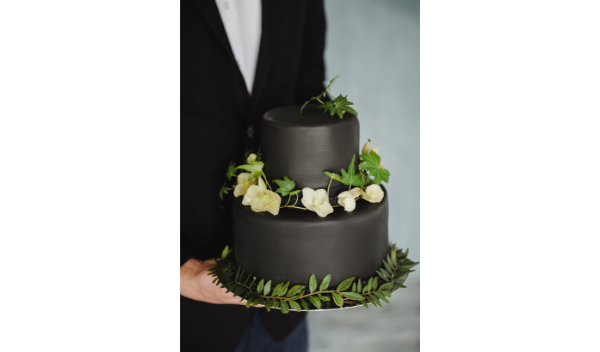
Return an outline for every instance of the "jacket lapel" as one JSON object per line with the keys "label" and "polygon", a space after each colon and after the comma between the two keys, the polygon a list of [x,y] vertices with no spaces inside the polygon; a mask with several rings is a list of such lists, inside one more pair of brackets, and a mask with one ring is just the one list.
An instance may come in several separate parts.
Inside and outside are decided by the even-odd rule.
{"label": "jacket lapel", "polygon": [[215,0],[194,0],[195,4],[199,9],[201,13],[228,54],[228,55],[235,63],[235,58],[232,50],[222,21]]}
{"label": "jacket lapel", "polygon": [[267,83],[268,75],[274,54],[276,38],[274,37],[277,32],[277,17],[275,11],[277,7],[276,1],[266,0],[262,0],[262,19],[261,40],[259,50],[259,54],[253,86],[251,100],[252,98],[252,109],[254,109]]}

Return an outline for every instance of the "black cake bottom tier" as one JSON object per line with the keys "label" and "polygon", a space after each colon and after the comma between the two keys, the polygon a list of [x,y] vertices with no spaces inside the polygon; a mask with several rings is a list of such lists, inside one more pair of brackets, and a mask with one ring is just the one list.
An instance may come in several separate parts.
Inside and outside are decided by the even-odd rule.
{"label": "black cake bottom tier", "polygon": [[322,219],[316,213],[306,210],[283,208],[276,217],[267,212],[254,213],[249,206],[241,205],[242,197],[234,199],[233,210],[234,245],[236,261],[247,272],[253,272],[253,276],[267,280],[272,280],[273,284],[289,281],[293,284],[307,285],[311,274],[315,274],[319,283],[327,274],[331,274],[331,286],[335,286],[348,277],[355,277],[363,279],[376,275],[375,271],[380,268],[389,251],[388,234],[388,206],[387,193],[381,203],[370,203],[360,199],[354,212],[348,213],[341,207],[335,207],[333,213]]}

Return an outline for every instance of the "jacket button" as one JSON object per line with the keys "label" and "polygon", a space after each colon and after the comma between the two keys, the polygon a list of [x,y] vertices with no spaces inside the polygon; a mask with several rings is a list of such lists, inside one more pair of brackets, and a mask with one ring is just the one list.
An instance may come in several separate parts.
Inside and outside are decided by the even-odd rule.
{"label": "jacket button", "polygon": [[247,130],[247,136],[248,138],[252,138],[254,134],[254,130],[252,126],[249,126]]}

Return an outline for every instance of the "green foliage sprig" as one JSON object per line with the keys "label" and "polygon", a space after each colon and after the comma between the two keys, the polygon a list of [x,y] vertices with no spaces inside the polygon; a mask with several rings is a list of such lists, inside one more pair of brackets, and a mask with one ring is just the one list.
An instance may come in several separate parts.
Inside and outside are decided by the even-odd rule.
{"label": "green foliage sprig", "polygon": [[236,168],[235,163],[232,159],[229,164],[228,169],[226,173],[226,177],[228,181],[229,180],[234,176],[238,176],[234,173],[236,173]]}
{"label": "green foliage sprig", "polygon": [[250,172],[250,176],[249,176],[248,180],[251,180],[258,176],[264,175],[263,171],[264,163],[261,161],[250,161],[249,164],[241,165],[236,168],[238,169],[242,169]]}
{"label": "green foliage sprig", "polygon": [[323,302],[333,301],[338,307],[351,306],[361,304],[367,308],[369,303],[375,306],[382,307],[381,301],[391,303],[386,299],[391,297],[392,292],[400,288],[405,288],[404,284],[412,268],[418,264],[407,258],[408,251],[396,250],[395,245],[391,245],[389,254],[383,262],[383,267],[376,271],[377,275],[366,280],[364,285],[362,280],[351,277],[344,280],[334,288],[330,288],[331,275],[326,275],[317,287],[317,279],[315,274],[311,275],[308,281],[308,285],[295,285],[289,288],[290,282],[277,283],[271,291],[273,284],[272,280],[259,279],[251,273],[246,274],[243,268],[235,263],[235,259],[229,254],[233,251],[226,247],[215,267],[209,269],[210,275],[216,277],[213,281],[247,302],[246,307],[261,305],[268,311],[273,308],[279,308],[285,315],[290,309],[298,311],[314,309],[321,309]]}
{"label": "green foliage sprig", "polygon": [[295,181],[290,179],[286,176],[283,176],[284,180],[277,180],[279,179],[274,180],[275,183],[281,187],[276,190],[276,192],[281,194],[282,196],[295,195],[301,191],[297,190],[293,191],[296,185]]}
{"label": "green foliage sprig", "polygon": [[362,179],[360,174],[355,174],[354,166],[355,162],[355,154],[352,159],[347,173],[345,169],[341,169],[341,175],[331,172],[323,172],[332,179],[336,180],[344,184],[349,186],[349,190],[353,186],[363,186],[364,182]]}
{"label": "green foliage sprig", "polygon": [[317,107],[323,108],[325,113],[329,112],[332,117],[335,113],[341,119],[343,119],[343,114],[347,112],[357,115],[359,114],[349,105],[354,105],[352,102],[348,101],[347,96],[342,96],[341,94],[332,101],[324,102],[320,99],[326,97],[334,82],[339,76],[339,75],[332,79],[326,89],[321,93],[305,102],[301,108],[300,114],[302,114],[304,109],[307,104],[313,100],[315,100],[322,104]]}
{"label": "green foliage sprig", "polygon": [[380,168],[381,163],[381,159],[379,155],[374,151],[372,149],[369,153],[361,154],[360,157],[363,161],[358,165],[362,168],[368,170],[370,175],[374,177],[373,182],[379,185],[383,181],[389,183],[390,172],[384,168]]}

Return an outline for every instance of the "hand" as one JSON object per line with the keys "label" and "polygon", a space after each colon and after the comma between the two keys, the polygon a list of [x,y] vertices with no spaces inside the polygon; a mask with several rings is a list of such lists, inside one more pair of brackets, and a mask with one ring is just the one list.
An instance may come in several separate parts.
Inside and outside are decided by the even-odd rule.
{"label": "hand", "polygon": [[226,292],[226,289],[216,285],[213,281],[216,277],[210,276],[208,270],[216,265],[215,260],[201,261],[192,258],[185,263],[180,269],[180,294],[185,297],[195,300],[215,304],[233,304],[246,305],[246,300],[240,301],[239,297],[234,296],[232,292]]}

